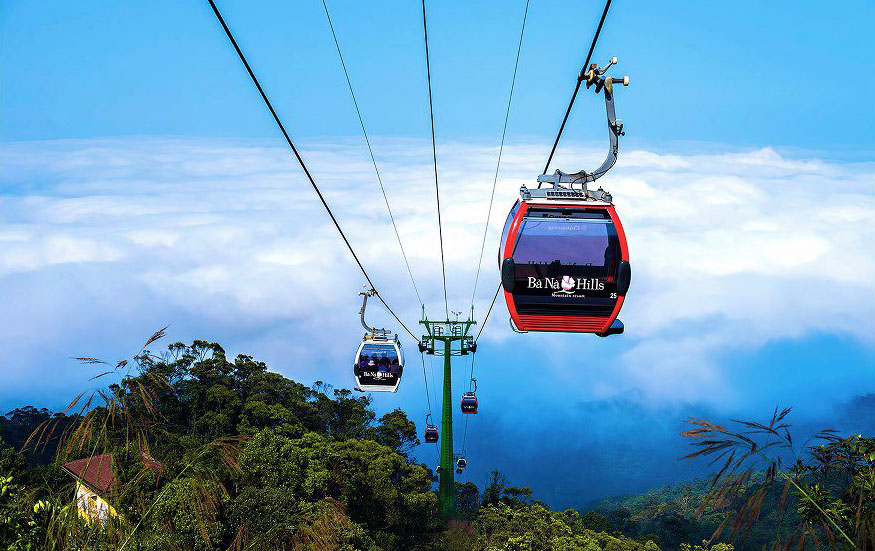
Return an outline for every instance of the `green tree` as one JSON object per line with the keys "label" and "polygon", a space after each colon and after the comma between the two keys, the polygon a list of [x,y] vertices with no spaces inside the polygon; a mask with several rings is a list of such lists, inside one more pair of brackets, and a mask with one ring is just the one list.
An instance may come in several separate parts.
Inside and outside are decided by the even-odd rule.
{"label": "green tree", "polygon": [[480,494],[479,490],[475,484],[471,482],[460,483],[456,481],[456,517],[468,521],[472,521],[476,519],[480,504]]}
{"label": "green tree", "polygon": [[584,528],[595,531],[606,532],[610,530],[610,525],[606,517],[594,511],[589,511],[581,516],[581,523]]}
{"label": "green tree", "polygon": [[416,446],[420,444],[416,426],[401,409],[396,409],[382,416],[379,420],[379,424],[371,429],[368,435],[371,439],[405,456]]}
{"label": "green tree", "polygon": [[526,486],[521,488],[508,485],[507,480],[499,471],[495,470],[490,473],[489,482],[482,495],[482,505],[495,505],[499,503],[503,503],[510,506],[522,505],[531,503],[532,499],[532,490]]}
{"label": "green tree", "polygon": [[226,493],[216,486],[216,482],[209,482],[189,477],[172,480],[157,497],[147,519],[148,525],[140,539],[141,544],[148,547],[185,551],[206,551],[214,549],[216,544],[226,539],[225,527],[221,521],[223,509],[228,499]]}
{"label": "green tree", "polygon": [[[312,433],[295,440],[263,430],[245,445],[245,452],[241,458],[242,484],[249,488],[282,490],[293,503],[313,503],[329,497],[341,505],[353,523],[365,527],[378,546],[384,549],[427,549],[440,528],[436,505],[436,496],[431,490],[431,476],[423,467],[409,463],[405,457],[373,441],[356,439],[337,441]],[[256,519],[244,520],[241,528],[252,534],[257,527]]]}
{"label": "green tree", "polygon": [[551,511],[542,504],[512,506],[500,503],[482,507],[476,524],[479,538],[479,549],[488,551],[658,551],[656,544],[650,541],[643,543],[623,537],[615,537],[602,532],[595,532],[587,529],[575,511],[557,512]]}

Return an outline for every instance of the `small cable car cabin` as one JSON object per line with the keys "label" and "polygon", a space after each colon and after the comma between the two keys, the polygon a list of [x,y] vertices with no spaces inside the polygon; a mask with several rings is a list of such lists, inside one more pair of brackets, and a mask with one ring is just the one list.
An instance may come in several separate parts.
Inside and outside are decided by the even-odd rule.
{"label": "small cable car cabin", "polygon": [[433,425],[427,425],[424,434],[424,439],[426,443],[437,443],[439,439],[439,433],[437,428]]}
{"label": "small cable car cabin", "polygon": [[620,79],[603,76],[607,69],[618,61],[614,56],[603,69],[593,65],[581,78],[588,88],[594,86],[596,94],[603,93],[606,107],[610,144],[608,155],[600,167],[592,172],[542,174],[538,178],[538,188],[521,187],[520,197],[508,215],[502,236],[498,259],[503,290],[512,325],[518,331],[545,331],[591,333],[603,336],[623,333],[623,323],[617,319],[630,284],[631,270],[625,233],[609,193],[602,189],[590,190],[587,186],[606,173],[616,163],[619,136],[624,134],[622,125],[615,115],[613,95],[614,84],[628,85],[628,76]]}
{"label": "small cable car cabin", "polygon": [[461,402],[461,412],[464,414],[478,414],[478,401],[476,396],[474,392],[465,392],[462,397]]}
{"label": "small cable car cabin", "polygon": [[461,412],[464,414],[477,414],[478,410],[478,400],[476,396],[476,379],[472,379],[473,389],[464,393],[460,402]]}
{"label": "small cable car cabin", "polygon": [[376,291],[373,289],[359,294],[363,296],[363,304],[360,312],[361,322],[366,332],[357,350],[354,363],[354,375],[358,390],[366,392],[396,392],[400,383],[403,372],[404,359],[401,344],[397,334],[393,336],[388,330],[370,327],[365,320],[365,313],[368,297],[376,295]]}
{"label": "small cable car cabin", "polygon": [[359,347],[356,355],[354,373],[358,388],[366,392],[396,392],[401,380],[403,372],[403,352],[397,335],[393,337],[366,334]]}
{"label": "small cable car cabin", "polygon": [[429,413],[426,418],[426,427],[424,433],[424,439],[426,443],[437,443],[439,439],[439,433],[437,427],[432,423],[431,418],[431,414]]}

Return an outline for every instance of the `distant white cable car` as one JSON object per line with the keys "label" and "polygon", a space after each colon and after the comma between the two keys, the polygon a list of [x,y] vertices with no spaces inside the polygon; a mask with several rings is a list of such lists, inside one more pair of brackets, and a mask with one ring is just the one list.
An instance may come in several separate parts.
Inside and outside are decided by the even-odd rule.
{"label": "distant white cable car", "polygon": [[354,365],[354,375],[358,390],[365,392],[396,392],[401,380],[404,362],[402,346],[396,333],[394,337],[389,330],[372,328],[366,322],[364,317],[368,297],[376,294],[375,289],[360,293],[363,297],[363,303],[360,313],[362,324],[367,331],[363,337],[362,341],[357,350]]}

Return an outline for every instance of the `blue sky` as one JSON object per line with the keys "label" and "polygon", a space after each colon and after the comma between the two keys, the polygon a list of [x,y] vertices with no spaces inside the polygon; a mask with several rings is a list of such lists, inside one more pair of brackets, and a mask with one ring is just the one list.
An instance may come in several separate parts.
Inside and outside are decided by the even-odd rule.
{"label": "blue sky", "polygon": [[[630,74],[632,85],[617,94],[617,108],[628,129],[616,168],[601,182],[613,193],[632,248],[633,283],[624,313],[628,334],[615,339],[510,333],[500,303],[481,343],[477,367],[483,411],[470,425],[466,442],[471,479],[479,483],[496,467],[557,506],[572,506],[612,493],[635,491],[702,473],[677,459],[683,447],[676,435],[685,416],[763,417],[776,405],[793,405],[800,425],[867,430],[842,413],[853,397],[875,392],[875,203],[875,40],[871,2],[846,2],[840,10],[817,2],[617,3],[613,6],[594,59],[621,57],[614,74]],[[359,336],[357,294],[363,282],[283,144],[206,3],[12,2],[0,8],[0,410],[32,403],[58,408],[88,379],[69,356],[127,357],[153,330],[171,323],[168,340],[209,339],[268,361],[272,368],[305,383],[319,379],[349,387],[348,361]],[[384,294],[411,326],[419,314],[363,144],[320,2],[233,2],[219,5]],[[467,310],[524,2],[434,3],[429,12],[436,123],[448,238],[449,289],[453,309]],[[418,283],[435,313],[441,300],[419,5],[414,2],[328,3]],[[532,1],[499,183],[476,308],[483,313],[491,296],[497,233],[517,190],[541,169],[601,9],[597,4]],[[580,96],[554,165],[569,170],[597,166],[606,147],[603,105],[589,93]],[[425,414],[423,380],[413,353],[399,394],[374,398],[380,412],[401,405],[418,423]],[[462,391],[462,366],[456,373],[456,395]]]}
{"label": "blue sky", "polygon": [[[705,2],[618,2],[612,9],[595,56],[601,63],[613,54],[621,57],[618,72],[632,76],[633,87],[623,93],[621,110],[631,137],[659,145],[673,141],[703,141],[742,146],[774,145],[871,151],[873,132],[873,7],[870,1],[848,1],[839,8],[820,2],[734,2],[731,7]],[[244,77],[205,2],[91,2],[4,2],[2,54],[4,85],[2,138],[6,140],[92,137],[112,135],[159,135],[259,137],[276,135],[250,83]],[[354,136],[358,133],[320,2],[231,2],[220,4],[238,38],[296,136]],[[495,140],[499,132],[524,2],[446,2],[430,7],[437,127],[440,138]],[[368,123],[374,135],[425,136],[427,129],[419,4],[387,1],[376,4],[343,1],[329,4]],[[553,134],[601,11],[596,2],[533,2],[511,126],[512,136]],[[584,126],[592,109],[578,108],[569,135],[602,137],[601,129]]]}

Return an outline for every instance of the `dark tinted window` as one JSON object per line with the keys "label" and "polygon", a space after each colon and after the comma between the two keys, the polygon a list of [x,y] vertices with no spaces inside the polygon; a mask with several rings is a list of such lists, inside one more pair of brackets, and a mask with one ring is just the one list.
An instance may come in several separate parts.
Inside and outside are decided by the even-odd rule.
{"label": "dark tinted window", "polygon": [[354,373],[360,385],[367,386],[394,387],[402,375],[403,367],[400,363],[398,355],[393,344],[365,344],[362,348],[357,362],[354,366]]}
{"label": "dark tinted window", "polygon": [[399,363],[399,359],[397,354],[393,345],[366,344],[362,348],[359,358],[359,366],[365,370],[378,371],[391,371],[393,367],[397,370]]}
{"label": "dark tinted window", "polygon": [[600,219],[556,218],[527,218],[523,223],[513,257],[516,264],[548,264],[556,261],[565,266],[614,266],[617,254],[616,230],[610,220]]}

